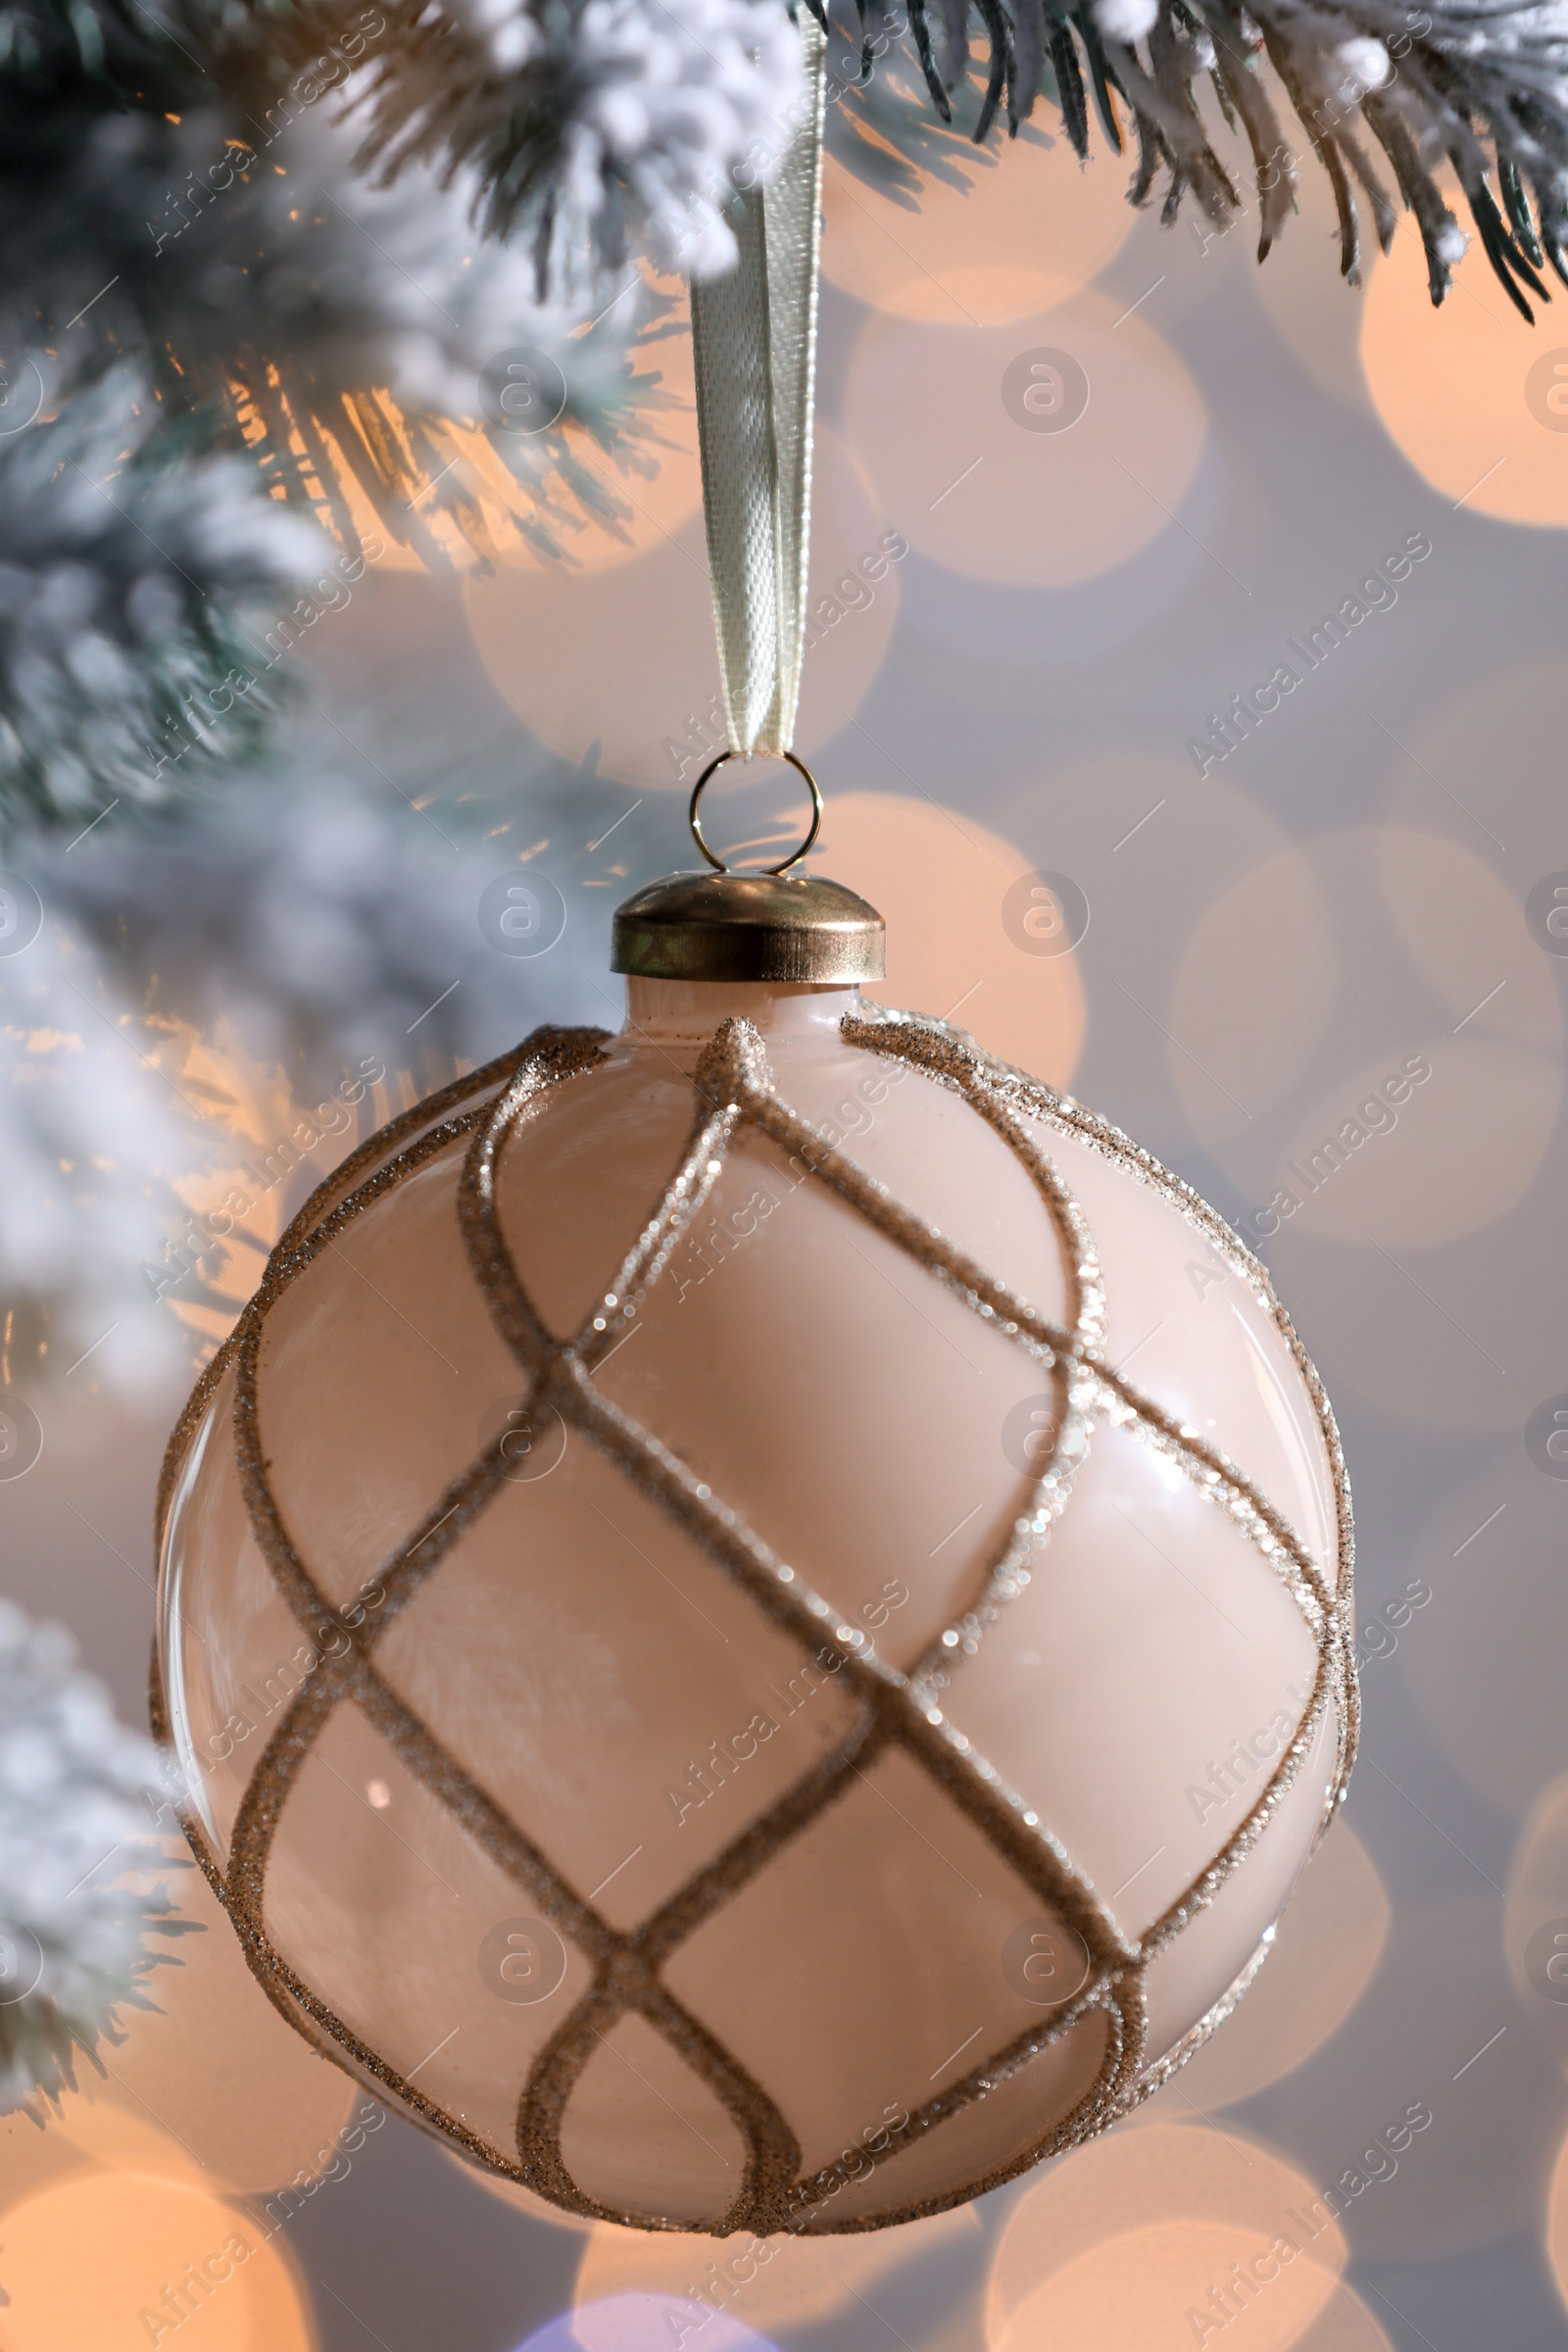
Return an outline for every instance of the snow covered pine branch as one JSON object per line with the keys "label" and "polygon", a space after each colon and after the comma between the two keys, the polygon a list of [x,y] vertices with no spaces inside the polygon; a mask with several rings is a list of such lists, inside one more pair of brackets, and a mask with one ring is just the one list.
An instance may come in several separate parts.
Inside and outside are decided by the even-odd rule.
{"label": "snow covered pine branch", "polygon": [[478,219],[487,233],[518,239],[531,253],[542,286],[571,289],[617,270],[638,251],[659,267],[705,278],[731,266],[737,249],[722,209],[736,185],[766,176],[779,157],[804,85],[799,38],[782,0],[408,0],[388,11],[394,38],[380,46],[350,93],[351,113],[369,120],[362,160],[392,178],[413,159],[470,167],[482,185]]}
{"label": "snow covered pine branch", "polygon": [[[1224,225],[1242,201],[1199,110],[1203,82],[1227,124],[1246,133],[1257,180],[1262,260],[1292,208],[1300,132],[1335,189],[1344,273],[1354,281],[1360,257],[1359,193],[1385,251],[1397,221],[1389,176],[1416,219],[1426,251],[1432,299],[1441,303],[1467,241],[1440,189],[1439,174],[1451,166],[1494,268],[1526,318],[1533,317],[1521,287],[1549,298],[1539,271],[1547,262],[1568,284],[1562,248],[1568,228],[1568,13],[1560,5],[1416,7],[1367,0],[1342,7],[1311,0],[1088,0],[1070,9],[1060,0],[977,0],[989,42],[985,99],[975,136],[983,138],[1004,102],[1014,132],[1049,74],[1068,137],[1082,156],[1089,146],[1088,94],[1114,148],[1124,144],[1112,93],[1131,111],[1139,149],[1131,200],[1145,202],[1162,169],[1169,171],[1163,217],[1170,220],[1187,189],[1210,218]],[[908,0],[911,30],[933,100],[946,119],[952,91],[968,72],[969,0]],[[1295,112],[1301,131],[1282,126],[1265,66]]]}
{"label": "snow covered pine branch", "polygon": [[[1002,113],[1013,132],[1048,92],[1077,152],[1087,155],[1092,108],[1114,150],[1136,140],[1132,202],[1144,204],[1163,173],[1167,220],[1187,191],[1216,223],[1230,220],[1243,200],[1200,111],[1204,102],[1251,148],[1264,257],[1292,208],[1298,164],[1308,150],[1329,175],[1339,209],[1343,272],[1358,276],[1362,206],[1387,249],[1402,197],[1423,235],[1434,301],[1441,301],[1467,241],[1439,184],[1451,170],[1496,271],[1526,318],[1547,263],[1561,277],[1568,221],[1568,13],[1561,0],[1470,7],[1365,0],[842,0],[868,79],[874,53],[906,36],[944,121],[971,75],[971,28],[979,24],[984,91],[974,136],[983,141]],[[356,82],[349,105],[368,125],[363,159],[392,176],[412,158],[471,167],[482,187],[480,220],[489,230],[525,239],[544,279],[584,261],[611,268],[637,247],[703,276],[728,257],[720,201],[741,164],[788,119],[797,70],[784,0],[405,0],[392,4],[389,38]],[[831,0],[803,0],[821,17]]]}
{"label": "snow covered pine branch", "polygon": [[[624,303],[597,334],[581,335],[582,311],[540,310],[529,258],[473,232],[480,191],[464,172],[411,165],[392,188],[354,167],[361,133],[338,121],[345,90],[391,32],[386,15],[368,0],[335,0],[328,11],[292,9],[283,26],[258,8],[197,0],[7,0],[0,50],[0,449],[7,453],[36,419],[43,435],[100,381],[139,379],[140,401],[121,404],[143,474],[161,463],[174,474],[210,451],[241,457],[259,497],[272,489],[355,543],[354,507],[372,510],[382,532],[434,556],[433,512],[484,553],[484,524],[469,477],[449,467],[451,423],[481,420],[481,369],[508,343],[571,354],[563,417],[607,446],[635,431],[648,379],[634,376],[626,347],[650,312]],[[554,429],[499,450],[518,486],[517,525],[545,553],[606,503]],[[82,457],[64,445],[50,468],[30,455],[23,467],[29,491]]]}
{"label": "snow covered pine branch", "polygon": [[162,1759],[152,1745],[118,1723],[102,1685],[74,1668],[74,1644],[60,1626],[31,1626],[12,1603],[0,1599],[0,2115],[54,2097],[74,2082],[76,2056],[123,2038],[116,2018],[122,2007],[150,2008],[145,1980],[160,1960],[146,1945],[147,1935],[186,1933],[162,1888],[139,1892],[123,1881],[165,1861],[153,1825],[168,1805]]}

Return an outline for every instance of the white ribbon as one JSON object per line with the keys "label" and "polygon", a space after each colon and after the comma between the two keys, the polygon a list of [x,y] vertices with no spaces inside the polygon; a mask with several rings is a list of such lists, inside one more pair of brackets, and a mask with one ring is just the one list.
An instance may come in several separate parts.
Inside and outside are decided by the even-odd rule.
{"label": "white ribbon", "polygon": [[737,195],[728,213],[741,253],[734,270],[692,287],[693,341],[706,518],[714,615],[731,751],[783,753],[792,746],[804,648],[811,478],[825,49],[821,28],[803,7],[801,26],[807,79],[805,117],[767,186]]}

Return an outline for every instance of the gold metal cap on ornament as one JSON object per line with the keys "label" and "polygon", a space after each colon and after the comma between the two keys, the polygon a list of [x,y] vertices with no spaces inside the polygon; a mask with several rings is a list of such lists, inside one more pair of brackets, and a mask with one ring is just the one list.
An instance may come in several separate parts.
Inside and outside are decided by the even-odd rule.
{"label": "gold metal cap on ornament", "polygon": [[629,976],[709,982],[832,985],[885,977],[885,925],[882,915],[854,892],[825,878],[791,873],[815,842],[823,811],[820,791],[808,768],[791,753],[782,754],[809,785],[813,813],[803,843],[780,865],[756,874],[733,873],[710,848],[703,834],[699,808],[703,791],[716,770],[737,754],[726,752],[710,763],[694,788],[689,811],[694,840],[713,871],[678,873],[648,886],[617,908],[612,929],[612,970]]}
{"label": "gold metal cap on ornament", "polygon": [[847,984],[885,976],[885,925],[877,911],[849,889],[822,878],[753,874],[681,873],[662,880],[635,894],[617,909],[613,922],[612,969],[620,974],[663,979],[731,982]]}

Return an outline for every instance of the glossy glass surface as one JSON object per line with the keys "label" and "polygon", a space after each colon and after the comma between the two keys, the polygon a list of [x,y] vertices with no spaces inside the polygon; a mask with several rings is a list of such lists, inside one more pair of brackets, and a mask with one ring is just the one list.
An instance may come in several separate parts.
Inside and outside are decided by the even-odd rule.
{"label": "glossy glass surface", "polygon": [[[491,1502],[377,1640],[374,1664],[399,1700],[612,1926],[627,1933],[673,1897],[843,1740],[856,1709],[849,1692],[608,1458],[559,1421],[538,1427],[463,1251],[455,1143],[366,1208],[269,1311],[258,1377],[262,1443],[287,1536],[344,1620],[373,1623],[386,1569],[466,1464],[500,1446],[510,1466]],[[738,1144],[705,1207],[596,1383],[905,1670],[964,1608],[1034,1485],[1048,1383],[1041,1366],[767,1142]],[[1222,1509],[1138,1433],[1099,1421],[1069,1502],[1030,1581],[952,1682],[949,1716],[1055,1835],[1135,1937],[1178,1897],[1243,1820],[1310,1695],[1316,1646],[1286,1588]],[[790,2119],[808,2175],[870,2140],[1070,1995],[1067,1937],[955,1801],[903,1752],[891,1749],[671,1952],[662,1981]],[[644,987],[604,1065],[552,1091],[522,1119],[500,1164],[500,1219],[521,1278],[550,1329],[564,1335],[589,1314],[683,1152],[696,1046],[732,1009],[760,1021],[778,1093],[905,1202],[1054,1319],[1065,1312],[1061,1250],[1039,1196],[1006,1144],[955,1093],[844,1042],[846,996]],[[590,1982],[591,1969],[359,1707],[338,1705],[287,1796],[267,1875],[266,1925],[274,1947],[354,2034],[479,2140],[511,2159],[527,2073]],[[1271,1497],[1332,1578],[1333,1488],[1311,1398],[1272,1317],[1188,1216],[1108,1152],[1040,1124],[1037,1134],[1088,1215],[1107,1285],[1110,1363],[1234,1460]],[[165,1544],[162,1646],[174,1733],[205,1830],[223,1858],[248,1780],[319,1662],[255,1543],[235,1468],[230,1373],[188,1451]],[[604,2208],[702,2225],[732,2201],[746,2146],[724,2104],[643,2017],[624,2015],[605,2033],[569,2099],[561,2147],[577,2185]],[[1004,2085],[840,2189],[835,2218],[899,2211],[1005,2167],[1086,2094],[1104,2052],[1102,2018],[1089,2017]],[[1175,2043],[1225,1992],[1280,1911],[1311,1843],[1335,1768],[1332,1721],[1250,1860],[1151,1971],[1152,2056]],[[1032,1935],[1051,1943],[1053,1983],[1023,1973]]]}

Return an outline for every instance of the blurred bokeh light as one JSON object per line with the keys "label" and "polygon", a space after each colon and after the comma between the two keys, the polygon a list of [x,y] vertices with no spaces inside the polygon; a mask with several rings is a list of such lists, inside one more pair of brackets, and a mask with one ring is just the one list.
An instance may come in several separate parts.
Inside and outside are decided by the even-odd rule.
{"label": "blurred bokeh light", "polygon": [[941,168],[890,172],[884,186],[829,154],[824,172],[823,271],[831,282],[891,317],[941,323],[997,324],[1027,318],[1088,283],[1132,234],[1136,217],[1125,201],[1125,172],[1117,160],[1100,152],[1081,165],[1064,138],[1048,130],[1042,116],[1008,152],[944,149]]}
{"label": "blurred bokeh light", "polygon": [[[576,575],[564,566],[513,565],[465,580],[465,598],[473,639],[493,685],[538,739],[564,759],[635,789],[690,790],[703,765],[725,742],[705,537],[699,511],[661,526],[623,560],[603,562]],[[894,633],[906,542],[888,521],[842,443],[820,426],[816,438],[809,645],[796,747],[807,754],[842,729],[871,687]]]}
{"label": "blurred bokeh light", "polygon": [[115,2163],[134,2160],[120,2138],[127,2120],[140,2131],[151,2121],[219,2190],[263,2191],[321,2173],[338,2158],[339,2139],[354,2110],[370,2104],[341,2070],[317,2054],[278,2015],[249,1971],[237,1936],[201,1873],[189,1868],[176,1881],[181,1915],[201,1932],[185,1934],[171,1947],[178,1964],[156,1969],[148,1989],[156,2008],[125,2012],[123,2042],[102,2050],[103,2079],[84,2064],[78,2071],[81,2092],[66,2101],[62,2128],[84,2148]]}
{"label": "blurred bokeh light", "polygon": [[1511,522],[1559,528],[1568,523],[1568,348],[1552,308],[1536,305],[1537,324],[1533,332],[1499,286],[1477,235],[1454,271],[1454,288],[1439,310],[1432,306],[1420,238],[1408,215],[1403,216],[1389,258],[1374,267],[1363,309],[1361,355],[1368,386],[1379,416],[1404,457],[1450,503]]}
{"label": "blurred bokeh light", "polygon": [[934,801],[902,794],[835,794],[813,860],[818,869],[862,894],[883,913],[888,925],[888,977],[865,992],[881,1002],[954,1020],[991,1052],[1060,1088],[1068,1083],[1082,1043],[1087,1008],[1072,948],[1051,902],[1044,902],[1052,927],[1039,942],[1008,917],[1009,900],[1031,870],[1022,855],[980,823]]}
{"label": "blurred bokeh light", "polygon": [[131,2172],[102,2172],[64,2181],[16,2206],[5,2216],[5,2277],[9,2302],[0,2320],[7,2352],[113,2352],[169,2341],[180,2330],[207,2352],[314,2352],[317,2340],[305,2291],[290,2260],[257,2217],[201,2191]]}
{"label": "blurred bokeh light", "polygon": [[939,325],[877,318],[866,323],[853,358],[846,414],[850,444],[914,549],[959,573],[1013,585],[1058,586],[1094,577],[1127,562],[1170,526],[1196,471],[1207,429],[1205,406],[1180,359],[1137,311],[1087,290],[1005,325]]}

